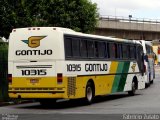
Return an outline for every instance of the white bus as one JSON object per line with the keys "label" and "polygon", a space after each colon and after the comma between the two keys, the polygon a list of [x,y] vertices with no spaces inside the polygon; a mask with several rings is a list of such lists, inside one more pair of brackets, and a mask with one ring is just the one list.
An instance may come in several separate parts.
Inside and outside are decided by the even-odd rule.
{"label": "white bus", "polygon": [[152,42],[150,41],[141,40],[141,45],[142,43],[145,58],[145,62],[144,63],[146,67],[145,80],[146,87],[148,87],[152,82],[153,84],[153,81],[155,77],[155,70],[154,66],[155,60],[155,53],[153,51]]}
{"label": "white bus", "polygon": [[143,50],[142,46],[139,42],[121,39],[86,34],[80,33],[66,28],[50,27],[32,27],[30,28],[24,28],[14,29],[10,35],[9,42],[9,75],[8,73],[9,81],[9,94],[10,98],[14,98],[35,99],[39,101],[43,105],[49,104],[54,102],[58,99],[64,98],[65,99],[71,99],[84,98],[85,101],[90,104],[95,96],[108,94],[118,92],[122,92],[127,91],[131,95],[135,94],[136,89],[141,89],[145,88],[144,73],[144,67]]}

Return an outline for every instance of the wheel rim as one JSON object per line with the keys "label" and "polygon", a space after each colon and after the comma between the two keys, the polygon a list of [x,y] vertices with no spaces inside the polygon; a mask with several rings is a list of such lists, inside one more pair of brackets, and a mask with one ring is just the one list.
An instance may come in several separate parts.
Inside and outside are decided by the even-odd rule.
{"label": "wheel rim", "polygon": [[87,87],[87,92],[86,90],[87,94],[87,96],[86,94],[87,99],[89,102],[92,101],[93,94],[92,93],[92,88],[91,87]]}

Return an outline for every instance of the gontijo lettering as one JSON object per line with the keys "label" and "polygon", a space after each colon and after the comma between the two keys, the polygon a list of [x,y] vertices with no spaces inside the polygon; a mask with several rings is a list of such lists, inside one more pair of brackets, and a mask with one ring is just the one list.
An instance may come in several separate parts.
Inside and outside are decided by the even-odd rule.
{"label": "gontijo lettering", "polygon": [[107,71],[108,69],[108,65],[106,64],[85,64],[85,70],[86,72],[91,71]]}
{"label": "gontijo lettering", "polygon": [[16,50],[15,54],[18,56],[31,55],[52,55],[52,53],[53,53],[51,49],[47,49],[49,50]]}
{"label": "gontijo lettering", "polygon": [[[37,50],[17,50],[15,51],[15,55],[19,56],[32,55],[52,55],[53,51],[51,49],[43,50],[39,50],[35,49]],[[27,44],[29,44],[27,45],[31,48],[35,48],[40,46],[40,40],[41,40],[47,36],[32,36],[27,39],[29,40],[23,40],[21,41]]]}
{"label": "gontijo lettering", "polygon": [[98,71],[96,72],[101,71],[107,71],[108,69],[108,65],[106,64],[91,64],[87,63],[89,64],[85,64],[85,68],[80,67],[83,65],[79,64],[67,64],[67,71],[69,72],[82,71],[80,70],[85,69],[86,72],[91,72]]}

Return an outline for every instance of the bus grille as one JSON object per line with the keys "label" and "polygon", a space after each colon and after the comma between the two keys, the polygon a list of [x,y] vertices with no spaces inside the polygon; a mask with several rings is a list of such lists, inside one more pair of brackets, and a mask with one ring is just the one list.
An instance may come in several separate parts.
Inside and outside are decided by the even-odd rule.
{"label": "bus grille", "polygon": [[70,96],[74,95],[75,97],[76,91],[76,77],[68,77],[68,84],[67,89],[68,87],[67,94],[69,96]]}

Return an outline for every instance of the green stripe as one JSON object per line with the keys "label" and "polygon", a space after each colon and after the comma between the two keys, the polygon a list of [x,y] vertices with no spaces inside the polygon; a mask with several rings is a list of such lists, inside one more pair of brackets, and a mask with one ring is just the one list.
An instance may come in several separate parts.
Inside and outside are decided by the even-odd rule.
{"label": "green stripe", "polygon": [[[112,87],[112,93],[119,91],[118,90],[119,83],[121,78],[121,75],[115,75],[114,81]],[[124,64],[124,62],[120,62],[119,61],[118,66],[116,73],[122,73]]]}
{"label": "green stripe", "polygon": [[[118,88],[118,92],[124,91],[124,87],[126,82],[127,76],[129,74],[122,74],[120,78],[120,80]],[[130,62],[124,62],[123,69],[122,73],[128,73],[130,64]]]}

